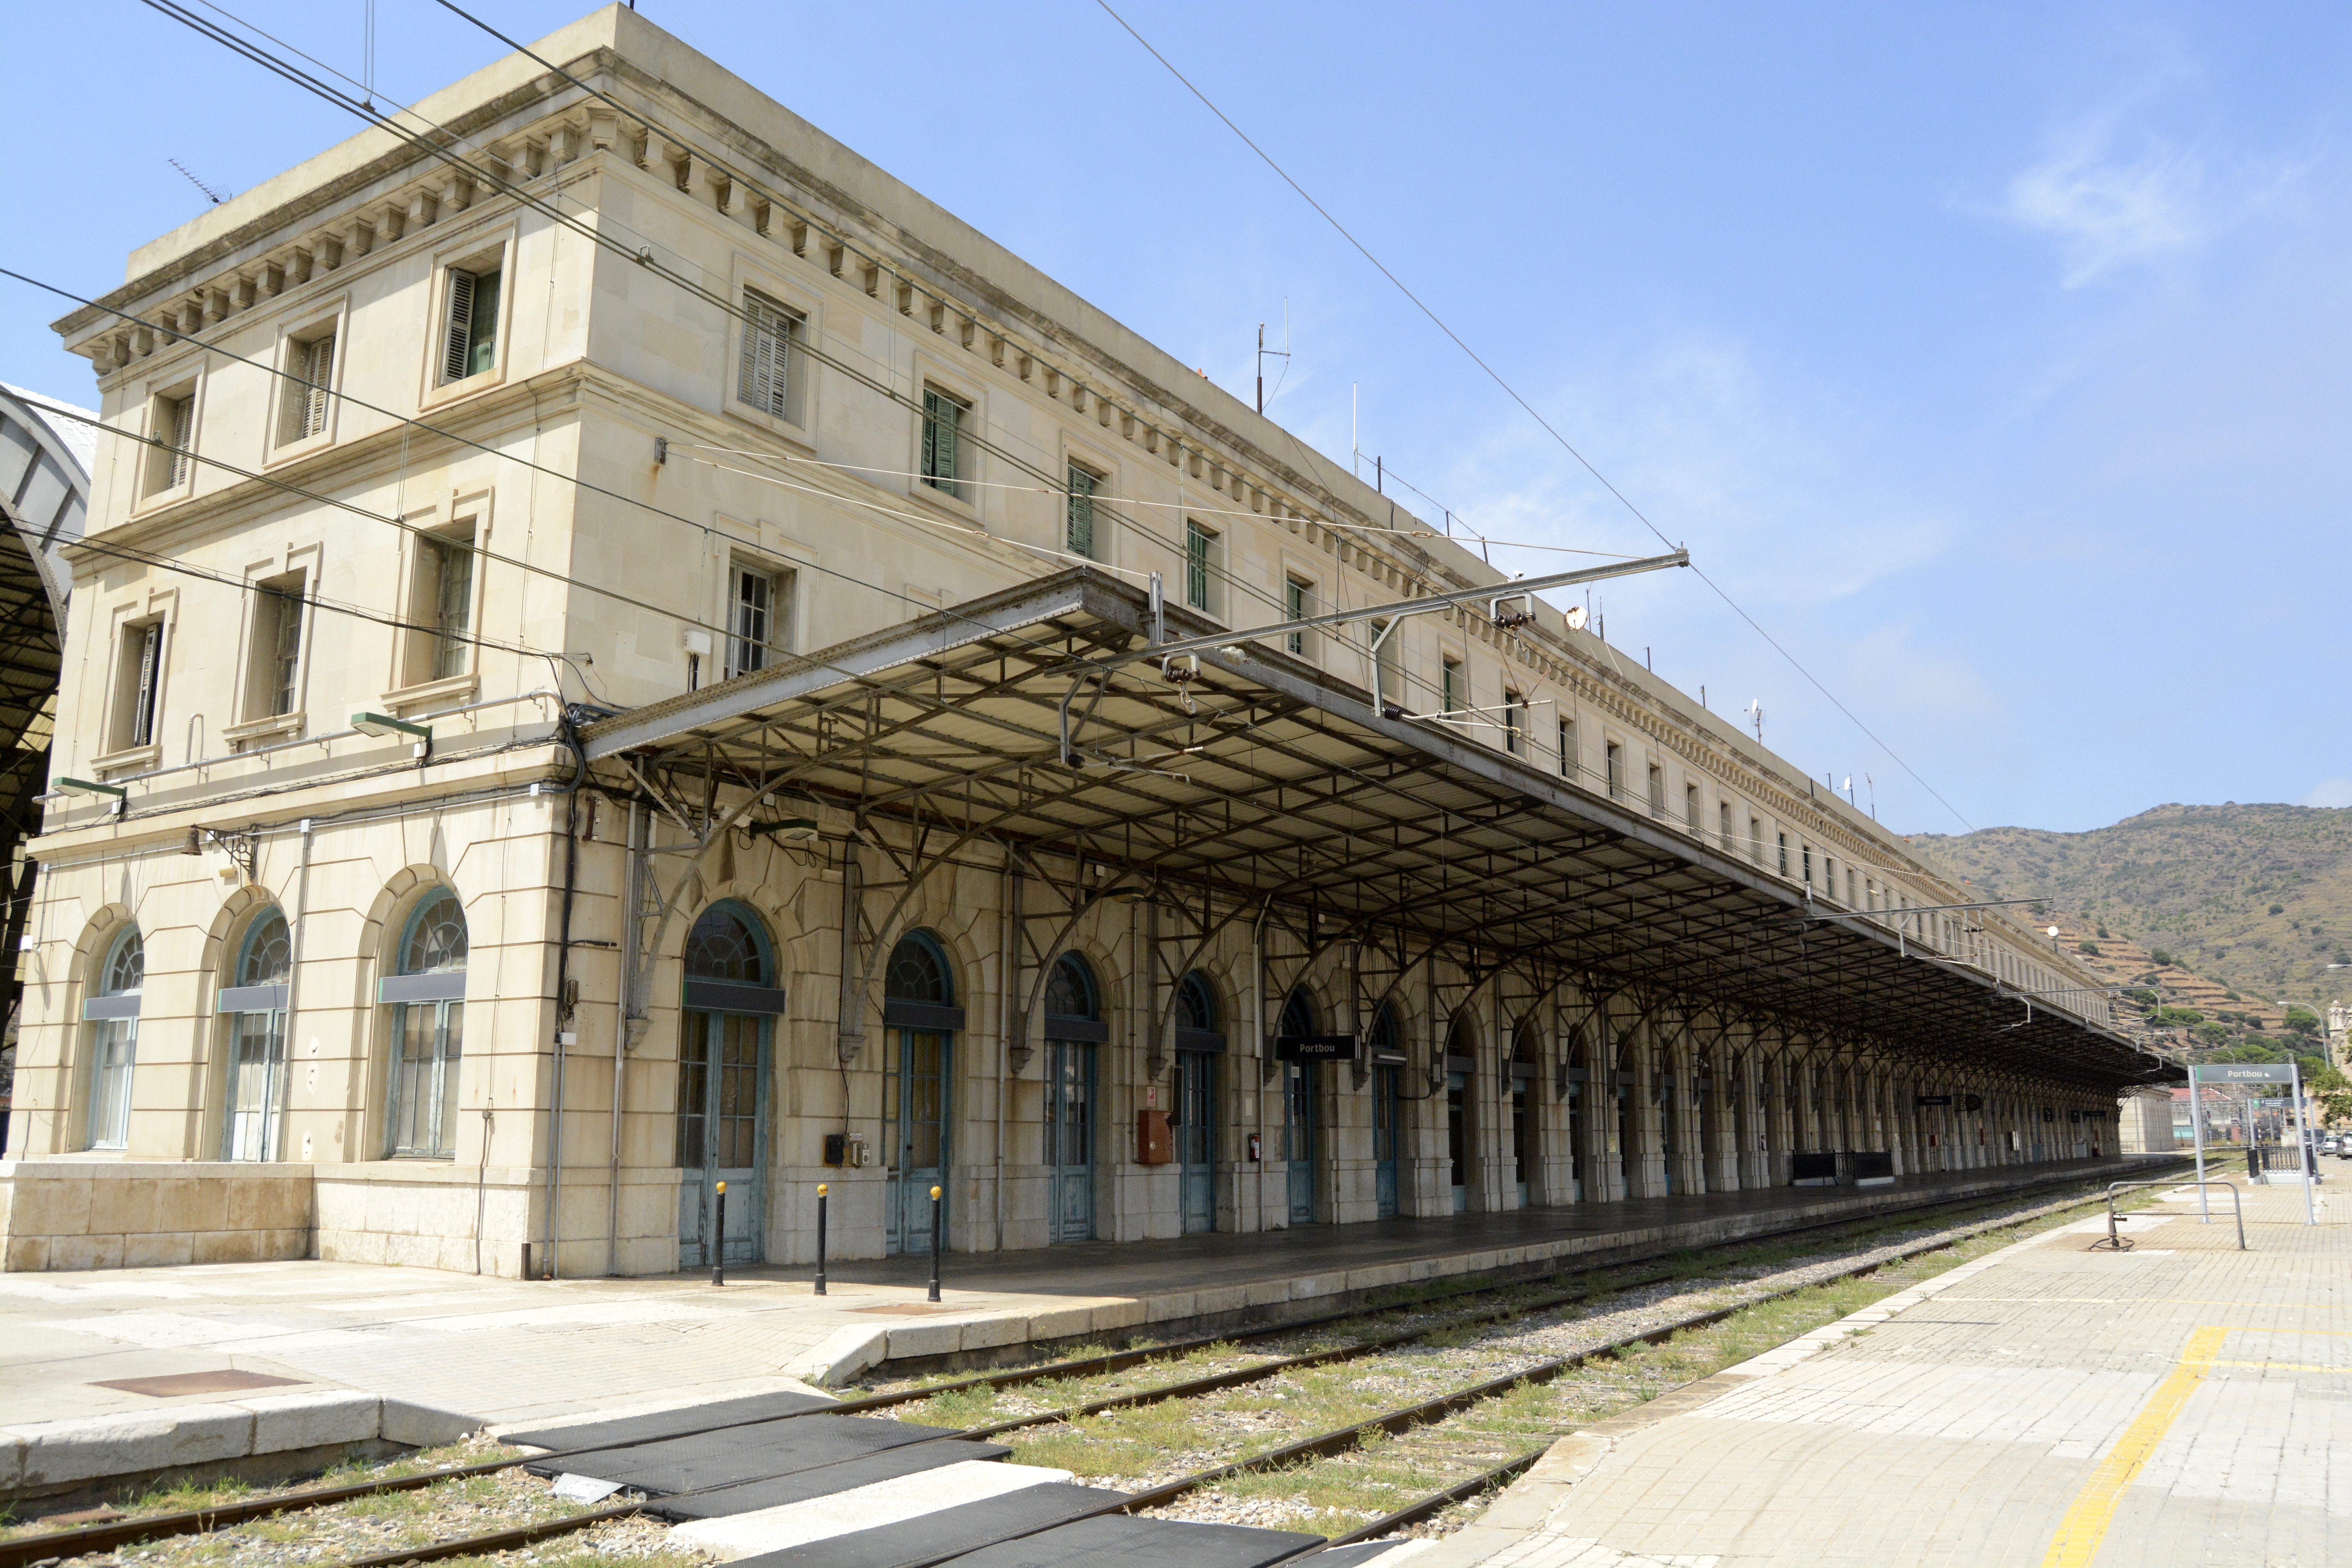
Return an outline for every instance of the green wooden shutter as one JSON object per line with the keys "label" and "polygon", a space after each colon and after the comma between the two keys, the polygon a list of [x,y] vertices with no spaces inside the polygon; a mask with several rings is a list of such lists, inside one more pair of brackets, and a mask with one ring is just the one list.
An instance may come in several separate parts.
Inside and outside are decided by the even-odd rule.
{"label": "green wooden shutter", "polygon": [[449,275],[449,291],[443,371],[444,383],[465,379],[470,353],[475,277],[471,273],[453,268]]}
{"label": "green wooden shutter", "polygon": [[1068,506],[1066,547],[1070,552],[1091,558],[1095,556],[1094,530],[1094,498],[1097,483],[1096,476],[1072,464],[1067,470]]}

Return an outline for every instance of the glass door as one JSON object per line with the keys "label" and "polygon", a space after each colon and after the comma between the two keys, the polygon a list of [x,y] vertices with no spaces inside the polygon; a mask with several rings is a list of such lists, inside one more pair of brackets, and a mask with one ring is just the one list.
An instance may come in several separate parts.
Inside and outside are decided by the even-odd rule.
{"label": "glass door", "polygon": [[1311,1224],[1316,1220],[1315,1184],[1318,1100],[1313,1063],[1285,1063],[1285,1157],[1286,1163],[1288,1224],[1295,1226]]}
{"label": "glass door", "polygon": [[940,1223],[945,1226],[950,1036],[942,1031],[892,1029],[897,1059],[884,1080],[883,1148],[887,1167],[887,1250],[891,1253],[928,1251],[932,1245],[930,1187],[942,1187]]}
{"label": "glass door", "polygon": [[232,1161],[266,1162],[278,1158],[278,1106],[283,1095],[284,1068],[283,1012],[271,1011],[232,1014],[232,1036],[225,1127],[226,1158]]}
{"label": "glass door", "polygon": [[1529,1168],[1534,1154],[1529,1137],[1528,1108],[1530,1081],[1528,1078],[1515,1075],[1511,1081],[1509,1118],[1511,1142],[1511,1157],[1517,1205],[1524,1210],[1529,1204]]}
{"label": "glass door", "polygon": [[727,1183],[725,1225],[720,1255],[727,1262],[758,1262],[763,1256],[761,1170],[766,1128],[765,1096],[766,1019],[758,1016],[688,1010],[682,1016],[677,1125],[677,1160],[682,1171],[679,1239],[681,1269],[706,1267],[711,1262],[718,1183]]}
{"label": "glass door", "polygon": [[1382,1218],[1393,1217],[1399,1213],[1398,1190],[1399,1185],[1398,1152],[1401,1100],[1399,1069],[1393,1067],[1377,1067],[1373,1075],[1373,1136],[1376,1173],[1376,1216]]}
{"label": "glass door", "polygon": [[1046,1041],[1045,1153],[1049,1192],[1049,1239],[1056,1243],[1084,1241],[1093,1237],[1094,1190],[1092,1162],[1092,1103],[1094,1085],[1094,1047],[1088,1043],[1062,1040]]}
{"label": "glass door", "polygon": [[1216,1145],[1214,1123],[1216,1057],[1212,1053],[1183,1051],[1177,1053],[1175,1144],[1180,1169],[1181,1226],[1184,1235],[1214,1230],[1213,1161]]}
{"label": "glass door", "polygon": [[1466,1182],[1467,1140],[1466,1073],[1451,1071],[1447,1076],[1446,1104],[1447,1144],[1450,1165],[1451,1198],[1452,1213],[1465,1213],[1467,1205]]}

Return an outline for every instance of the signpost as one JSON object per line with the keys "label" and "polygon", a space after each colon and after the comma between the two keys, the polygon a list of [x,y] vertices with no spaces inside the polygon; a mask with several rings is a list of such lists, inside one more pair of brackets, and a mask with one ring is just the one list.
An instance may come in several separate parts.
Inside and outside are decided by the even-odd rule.
{"label": "signpost", "polygon": [[[2306,1225],[2315,1225],[2315,1202],[2311,1189],[2316,1177],[2307,1145],[2298,1066],[2293,1062],[2283,1064],[2212,1063],[2190,1066],[2192,1130],[2196,1138],[2199,1180],[2204,1180],[2203,1143],[2201,1134],[2201,1103],[2198,1091],[2200,1084],[2287,1084],[2295,1113],[2296,1159],[2305,1192]],[[2200,1217],[2210,1224],[2210,1215],[2205,1213],[2203,1189],[2200,1186]],[[2249,1146],[2252,1142],[2252,1130],[2249,1127]]]}

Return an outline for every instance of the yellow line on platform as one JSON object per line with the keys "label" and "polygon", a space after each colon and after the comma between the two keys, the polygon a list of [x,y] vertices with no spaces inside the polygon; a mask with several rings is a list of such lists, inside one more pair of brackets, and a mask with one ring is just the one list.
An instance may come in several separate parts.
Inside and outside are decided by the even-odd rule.
{"label": "yellow line on platform", "polygon": [[2104,1544],[2124,1491],[2142,1469],[2214,1362],[2230,1328],[2200,1327],[2193,1331],[2179,1362],[2098,1465],[2065,1514],[2042,1560],[2042,1568],[2089,1568]]}

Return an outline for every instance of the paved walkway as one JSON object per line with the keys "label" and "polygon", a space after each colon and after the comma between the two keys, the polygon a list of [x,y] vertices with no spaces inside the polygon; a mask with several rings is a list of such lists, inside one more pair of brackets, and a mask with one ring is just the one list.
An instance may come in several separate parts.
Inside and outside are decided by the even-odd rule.
{"label": "paved walkway", "polygon": [[[1892,1189],[1789,1188],[1519,1212],[1123,1245],[1092,1244],[1025,1253],[948,1256],[944,1302],[923,1300],[929,1256],[837,1264],[827,1297],[813,1296],[805,1269],[731,1269],[723,1290],[700,1277],[519,1282],[409,1268],[312,1261],[0,1275],[0,1414],[8,1429],[73,1418],[160,1413],[227,1394],[202,1378],[228,1370],[289,1380],[278,1386],[354,1389],[506,1426],[584,1412],[667,1406],[845,1379],[880,1360],[933,1355],[1255,1310],[1271,1319],[1349,1292],[1626,1247],[1696,1245],[1788,1225],[2033,1179],[2079,1179],[2104,1170],[2085,1163],[1911,1179]],[[120,1386],[157,1377],[196,1376],[195,1385]]]}
{"label": "paved walkway", "polygon": [[2112,1568],[2145,1564],[2297,1568],[2352,1563],[2352,1193],[2322,1196],[2317,1228],[2305,1226],[2301,1188],[2243,1188],[2250,1252],[2238,1252],[2225,1194],[2213,1194],[2214,1224],[2200,1226],[2187,1194],[2131,1225],[2131,1252],[2087,1251],[2105,1222],[2074,1226],[1951,1270],[1836,1324],[1559,1444],[1474,1525],[1416,1560],[1414,1568],[1602,1568],[1952,1564],[1976,1568]]}

